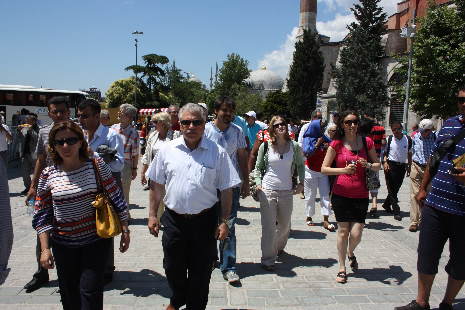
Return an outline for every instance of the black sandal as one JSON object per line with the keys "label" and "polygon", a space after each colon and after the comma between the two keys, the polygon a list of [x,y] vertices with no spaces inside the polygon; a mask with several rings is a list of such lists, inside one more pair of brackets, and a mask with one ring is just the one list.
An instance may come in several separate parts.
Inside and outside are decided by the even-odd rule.
{"label": "black sandal", "polygon": [[340,271],[337,275],[336,280],[338,283],[342,283],[342,284],[347,282],[347,275],[345,271]]}
{"label": "black sandal", "polygon": [[353,272],[356,272],[358,269],[358,263],[356,259],[355,254],[353,257],[349,257],[349,254],[348,256],[349,264]]}

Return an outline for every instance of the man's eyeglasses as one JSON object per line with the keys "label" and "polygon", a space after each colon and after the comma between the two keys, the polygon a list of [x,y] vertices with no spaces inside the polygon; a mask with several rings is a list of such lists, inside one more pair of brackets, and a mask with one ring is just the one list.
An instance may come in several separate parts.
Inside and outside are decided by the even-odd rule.
{"label": "man's eyeglasses", "polygon": [[461,104],[464,104],[465,102],[465,97],[457,97],[457,102]]}
{"label": "man's eyeglasses", "polygon": [[344,121],[344,124],[347,126],[352,126],[352,124],[356,126],[359,124],[359,120],[357,119],[355,120],[348,120]]}
{"label": "man's eyeglasses", "polygon": [[67,110],[53,110],[49,112],[53,115],[63,114],[61,115],[63,115],[69,111]]}
{"label": "man's eyeglasses", "polygon": [[286,123],[280,122],[282,123],[277,123],[273,124],[273,128],[278,128],[280,126],[286,126]]}
{"label": "man's eyeglasses", "polygon": [[64,146],[65,143],[70,146],[71,145],[73,145],[80,141],[80,139],[78,138],[67,138],[65,139],[55,139],[53,142],[54,145],[57,146]]}
{"label": "man's eyeglasses", "polygon": [[397,128],[392,128],[391,130],[392,132],[396,132],[400,130],[401,130],[403,129],[399,127]]}
{"label": "man's eyeglasses", "polygon": [[188,127],[192,124],[196,127],[201,125],[205,123],[203,120],[181,120],[180,123],[184,126]]}
{"label": "man's eyeglasses", "polygon": [[178,111],[173,111],[169,112],[169,114],[177,114],[180,112]]}
{"label": "man's eyeglasses", "polygon": [[91,114],[77,114],[77,118],[86,119],[91,115],[94,115],[98,113],[93,113]]}

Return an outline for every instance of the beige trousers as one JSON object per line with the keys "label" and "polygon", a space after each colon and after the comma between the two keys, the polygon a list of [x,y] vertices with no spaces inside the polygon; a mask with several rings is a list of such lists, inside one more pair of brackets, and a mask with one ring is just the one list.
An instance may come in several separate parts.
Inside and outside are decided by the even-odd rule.
{"label": "beige trousers", "polygon": [[[411,184],[410,189],[410,203],[411,201],[410,210],[410,216],[411,224],[414,225],[419,226],[421,222],[421,211],[419,206],[416,200],[416,197],[419,191],[422,180],[425,172],[425,168],[423,168],[419,165],[412,161],[412,165],[410,175]],[[427,188],[429,193],[431,187],[431,182]]]}
{"label": "beige trousers", "polygon": [[131,162],[129,163],[125,163],[125,164],[121,173],[122,190],[123,192],[124,197],[129,209],[130,199],[129,201],[130,188],[132,180],[133,167],[133,163]]}

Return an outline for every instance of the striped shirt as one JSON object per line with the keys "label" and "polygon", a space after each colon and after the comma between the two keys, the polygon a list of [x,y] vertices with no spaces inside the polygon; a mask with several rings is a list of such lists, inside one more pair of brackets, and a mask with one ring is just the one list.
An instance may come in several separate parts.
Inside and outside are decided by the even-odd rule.
{"label": "striped shirt", "polygon": [[49,134],[54,125],[54,123],[51,124],[43,127],[39,130],[38,136],[39,134],[36,151],[38,156],[39,155],[43,154],[47,155],[46,164],[48,166],[54,165],[53,164],[47,151],[48,142],[49,138]]}
{"label": "striped shirt", "polygon": [[5,271],[7,267],[13,243],[13,227],[11,213],[10,196],[9,192],[8,179],[5,166],[1,157],[0,158],[0,218],[2,219],[2,223],[0,226],[0,275],[1,276],[2,271]]}
{"label": "striped shirt", "polygon": [[111,128],[119,133],[123,141],[124,149],[124,157],[125,163],[132,163],[134,157],[139,155],[139,137],[137,132],[133,126],[129,125],[124,129],[121,128],[121,123],[112,126]]}
{"label": "striped shirt", "polygon": [[[465,216],[465,191],[464,184],[453,177],[449,174],[449,169],[453,164],[453,160],[465,153],[465,139],[457,144],[452,153],[448,153],[441,161],[438,171],[432,181],[431,189],[426,199],[425,204],[446,212],[458,215]],[[465,124],[461,115],[450,118],[444,122],[444,124],[437,136],[432,152],[436,151],[440,145],[441,145],[447,140],[458,134],[460,131],[465,129]]]}
{"label": "striped shirt", "polygon": [[[58,165],[51,166],[44,169],[39,180],[35,205],[35,211],[32,222],[33,228],[40,234],[47,231],[51,231],[51,238],[58,243],[71,247],[78,247],[90,244],[99,240],[96,230],[96,211],[91,203],[95,200],[97,189],[96,179],[92,160],[89,159],[80,169],[70,172],[61,171]],[[114,208],[121,220],[125,220],[129,217],[125,200],[108,167],[101,158],[97,158],[98,165],[104,184],[104,191],[113,203]]]}
{"label": "striped shirt", "polygon": [[436,134],[433,130],[427,138],[423,138],[419,132],[414,135],[412,139],[413,147],[413,155],[412,160],[417,163],[422,165],[426,165],[431,154],[431,151],[434,145]]}
{"label": "striped shirt", "polygon": [[381,147],[382,139],[386,139],[385,132],[385,128],[378,123],[374,123],[373,126],[373,128],[370,136],[369,137],[373,140],[377,156],[380,157],[382,146]]}

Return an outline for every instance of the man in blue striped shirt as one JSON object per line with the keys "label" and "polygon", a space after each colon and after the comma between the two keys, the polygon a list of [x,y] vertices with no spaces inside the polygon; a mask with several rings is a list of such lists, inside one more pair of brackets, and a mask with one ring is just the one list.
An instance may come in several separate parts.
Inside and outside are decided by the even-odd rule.
{"label": "man in blue striped shirt", "polygon": [[[432,285],[438,270],[438,266],[445,243],[449,240],[450,257],[445,269],[448,274],[448,282],[444,298],[439,306],[440,310],[453,309],[452,303],[465,282],[465,194],[465,168],[458,167],[458,174],[451,173],[449,169],[454,165],[453,160],[465,153],[465,139],[462,139],[456,146],[448,149],[448,153],[442,158],[436,175],[432,176],[429,171],[428,164],[417,196],[417,200],[422,210],[421,232],[419,238],[417,267],[418,273],[418,291],[417,298],[407,305],[394,308],[398,310],[413,310],[430,309],[429,300]],[[444,142],[465,130],[465,84],[459,88],[457,100],[459,115],[448,119],[439,132],[432,151],[436,151]],[[428,192],[428,184],[432,181],[431,190]]]}
{"label": "man in blue striped shirt", "polygon": [[[410,199],[411,203],[410,208],[410,216],[411,224],[408,231],[416,232],[421,221],[421,214],[419,205],[416,200],[416,196],[420,189],[421,182],[422,182],[428,160],[435,142],[437,134],[433,130],[433,122],[429,119],[423,119],[420,123],[418,132],[412,137],[413,147],[413,154],[411,171],[410,176],[411,181],[410,194]],[[429,185],[428,190],[429,190],[431,185]]]}

